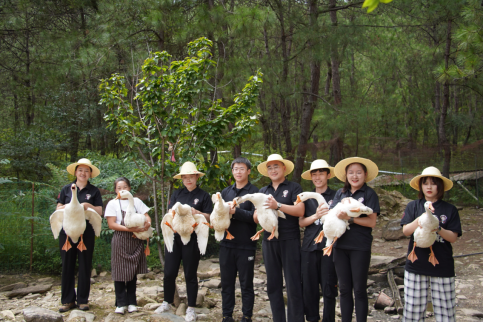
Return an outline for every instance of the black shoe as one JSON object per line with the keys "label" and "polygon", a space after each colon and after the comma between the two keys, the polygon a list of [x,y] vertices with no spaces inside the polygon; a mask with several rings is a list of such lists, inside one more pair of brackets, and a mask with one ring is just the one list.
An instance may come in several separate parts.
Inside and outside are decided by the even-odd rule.
{"label": "black shoe", "polygon": [[251,317],[245,316],[243,316],[241,320],[241,322],[252,322],[252,321]]}
{"label": "black shoe", "polygon": [[74,308],[76,308],[76,306],[75,302],[70,302],[72,303],[62,304],[61,308],[60,306],[59,308],[59,312],[64,313],[62,312],[66,312]]}
{"label": "black shoe", "polygon": [[224,316],[222,322],[235,322],[232,316]]}

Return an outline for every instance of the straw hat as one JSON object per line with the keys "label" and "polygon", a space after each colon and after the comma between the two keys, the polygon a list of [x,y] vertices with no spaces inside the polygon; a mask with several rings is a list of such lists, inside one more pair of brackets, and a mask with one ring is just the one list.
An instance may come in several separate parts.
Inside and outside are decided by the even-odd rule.
{"label": "straw hat", "polygon": [[89,159],[85,158],[81,158],[77,163],[73,163],[68,166],[67,169],[68,173],[75,176],[75,171],[77,166],[80,165],[84,165],[90,167],[92,171],[91,176],[91,178],[95,178],[96,177],[100,174],[100,170],[95,166],[93,165]]}
{"label": "straw hat", "polygon": [[359,157],[351,157],[342,160],[336,164],[334,169],[335,175],[340,181],[345,182],[346,180],[346,167],[351,164],[355,163],[359,163],[365,165],[367,169],[367,177],[365,182],[369,182],[375,178],[378,174],[378,166],[372,161],[368,159]]}
{"label": "straw hat", "polygon": [[281,155],[277,154],[273,154],[268,157],[267,161],[263,162],[257,166],[258,171],[263,175],[267,177],[268,177],[267,164],[268,163],[272,161],[279,161],[283,163],[285,165],[286,169],[284,176],[286,176],[292,172],[294,168],[294,164],[290,161],[291,160],[283,159]]}
{"label": "straw hat", "polygon": [[181,179],[181,175],[188,175],[199,174],[201,178],[201,176],[206,175],[203,173],[198,171],[196,166],[194,163],[190,162],[186,162],[181,166],[180,171],[181,172],[173,177],[175,179]]}
{"label": "straw hat", "polygon": [[420,178],[425,177],[435,177],[440,178],[443,180],[444,186],[444,191],[446,191],[450,190],[453,186],[453,182],[449,179],[443,176],[442,175],[440,171],[435,167],[432,166],[425,168],[422,173],[422,174],[415,177],[410,181],[410,186],[416,190],[419,191],[419,182]]}
{"label": "straw hat", "polygon": [[332,178],[333,177],[335,176],[334,169],[334,167],[330,167],[326,161],[321,159],[316,159],[318,160],[314,160],[311,164],[310,170],[304,172],[301,176],[304,179],[308,180],[312,180],[311,175],[311,171],[313,170],[326,168],[330,170],[330,174]]}

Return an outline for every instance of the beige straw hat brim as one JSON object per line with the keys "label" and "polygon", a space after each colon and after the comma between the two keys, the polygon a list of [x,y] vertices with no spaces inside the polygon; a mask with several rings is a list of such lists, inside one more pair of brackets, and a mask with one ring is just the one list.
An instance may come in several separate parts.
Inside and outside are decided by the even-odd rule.
{"label": "beige straw hat brim", "polygon": [[286,176],[291,173],[294,169],[294,164],[290,160],[284,159],[283,159],[281,155],[277,154],[273,154],[268,157],[267,161],[263,162],[257,166],[258,171],[264,176],[268,177],[267,164],[268,163],[274,161],[279,161],[283,163],[285,165],[286,169],[284,176]]}
{"label": "beige straw hat brim", "polygon": [[453,186],[453,182],[449,179],[443,176],[438,168],[431,166],[426,168],[425,168],[422,173],[422,174],[415,177],[410,181],[410,186],[416,190],[419,191],[419,182],[420,178],[425,177],[435,177],[440,178],[443,180],[444,186],[444,191],[446,191],[450,190]]}
{"label": "beige straw hat brim", "polygon": [[181,172],[173,177],[175,179],[181,179],[181,176],[184,175],[194,175],[198,174],[201,177],[205,175],[204,173],[198,171],[194,163],[190,162],[186,162],[181,166],[180,171]]}
{"label": "beige straw hat brim", "polygon": [[75,171],[77,166],[80,165],[84,165],[90,167],[92,171],[91,176],[91,178],[95,178],[96,177],[100,174],[100,170],[95,166],[93,165],[89,159],[83,158],[76,163],[70,164],[67,168],[68,173],[74,176],[75,176]]}
{"label": "beige straw hat brim", "polygon": [[335,171],[335,175],[340,181],[345,182],[346,180],[346,167],[351,164],[355,163],[359,163],[365,165],[367,169],[367,175],[366,182],[369,182],[375,178],[378,174],[378,166],[372,161],[368,159],[359,157],[351,157],[340,161],[336,165],[334,171]]}
{"label": "beige straw hat brim", "polygon": [[326,161],[321,159],[317,159],[312,162],[311,165],[310,169],[302,173],[301,177],[306,180],[312,180],[311,175],[311,171],[314,170],[328,168],[330,171],[331,178],[335,176],[334,167],[329,166],[327,162]]}

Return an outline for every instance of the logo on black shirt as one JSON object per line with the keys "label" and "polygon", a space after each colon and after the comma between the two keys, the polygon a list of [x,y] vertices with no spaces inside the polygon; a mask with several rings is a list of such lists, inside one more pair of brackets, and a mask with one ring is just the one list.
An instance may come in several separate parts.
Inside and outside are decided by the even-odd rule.
{"label": "logo on black shirt", "polygon": [[333,202],[333,200],[331,200],[328,202],[328,206],[331,206]]}
{"label": "logo on black shirt", "polygon": [[445,224],[447,220],[447,216],[445,215],[440,215],[440,217],[442,224]]}
{"label": "logo on black shirt", "polygon": [[358,202],[363,203],[364,199],[365,198],[361,197],[358,199]]}
{"label": "logo on black shirt", "polygon": [[288,190],[284,190],[283,193],[283,197],[287,197],[288,192],[289,194]]}
{"label": "logo on black shirt", "polygon": [[90,194],[86,194],[86,200],[89,200],[91,196]]}
{"label": "logo on black shirt", "polygon": [[194,205],[198,205],[197,204],[199,201],[199,199],[194,199]]}

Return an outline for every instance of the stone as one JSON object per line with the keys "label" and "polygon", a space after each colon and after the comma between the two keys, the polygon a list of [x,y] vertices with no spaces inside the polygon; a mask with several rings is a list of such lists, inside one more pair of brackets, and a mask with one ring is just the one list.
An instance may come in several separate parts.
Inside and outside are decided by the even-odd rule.
{"label": "stone", "polygon": [[199,291],[198,293],[202,294],[203,296],[207,296],[209,293],[209,289],[206,287],[202,287]]}
{"label": "stone", "polygon": [[157,309],[160,305],[161,307],[161,303],[149,303],[143,306],[143,310],[153,311]]}
{"label": "stone", "polygon": [[213,263],[219,263],[219,258],[212,258],[210,259],[209,260]]}
{"label": "stone", "polygon": [[207,308],[195,308],[195,313],[198,314],[209,314],[210,312],[211,311]]}
{"label": "stone", "polygon": [[91,278],[93,278],[98,276],[97,272],[95,268],[93,268],[91,272]]}
{"label": "stone", "polygon": [[201,307],[203,304],[205,296],[200,293],[198,293],[197,296],[196,301],[196,305],[197,307]]}
{"label": "stone", "polygon": [[396,314],[398,315],[394,315],[390,316],[392,319],[396,319],[396,320],[400,319],[400,315]]}
{"label": "stone", "polygon": [[104,318],[104,322],[124,322],[124,320],[123,316],[114,313],[110,313]]}
{"label": "stone", "polygon": [[143,307],[148,304],[151,303],[157,303],[156,301],[146,296],[138,298],[137,299],[137,305],[141,307]]}
{"label": "stone", "polygon": [[404,285],[404,279],[398,276],[394,276],[395,283],[398,285]]}
{"label": "stone", "polygon": [[20,282],[16,283],[8,285],[1,287],[0,288],[0,292],[11,291],[17,289],[26,288],[27,286],[27,284],[23,282]]}
{"label": "stone", "polygon": [[259,266],[259,271],[261,272],[266,273],[266,269],[265,266],[261,266],[260,268]]}
{"label": "stone", "polygon": [[221,286],[221,281],[217,279],[211,279],[208,281],[203,283],[204,288],[205,287],[212,288],[220,288]]}
{"label": "stone", "polygon": [[180,304],[176,310],[176,315],[182,316],[186,314],[187,305],[184,303],[180,303]]}
{"label": "stone", "polygon": [[215,307],[217,302],[215,300],[208,298],[206,298],[204,303],[204,307],[211,308]]}
{"label": "stone", "polygon": [[34,306],[30,307],[28,307],[23,310],[23,315],[26,322],[63,322],[63,318],[62,314],[46,309]]}
{"label": "stone", "polygon": [[150,316],[150,321],[153,322],[185,322],[185,320],[183,317],[170,313],[162,313],[160,314],[154,314]]}
{"label": "stone", "polygon": [[403,247],[399,245],[397,246],[395,246],[394,249],[402,249]]}
{"label": "stone", "polygon": [[367,287],[372,286],[375,282],[376,281],[372,280],[368,279],[367,282]]}
{"label": "stone", "polygon": [[37,280],[37,282],[42,284],[42,283],[44,284],[53,283],[54,279],[51,277],[43,277],[45,278],[41,278]]}
{"label": "stone", "polygon": [[406,238],[406,237],[403,233],[402,227],[400,225],[400,219],[396,219],[398,220],[393,220],[388,222],[388,223],[382,230],[382,238],[386,240],[397,240]]}
{"label": "stone", "polygon": [[155,296],[160,293],[163,292],[163,288],[158,286],[150,286],[152,287],[147,287],[143,288],[143,293],[144,293],[151,296]]}
{"label": "stone", "polygon": [[95,279],[91,278],[90,277],[90,282],[91,284],[95,284],[96,283]]}
{"label": "stone", "polygon": [[105,277],[107,274],[107,272],[105,271],[102,272],[98,275],[101,277]]}
{"label": "stone", "polygon": [[391,307],[389,306],[384,308],[384,312],[387,314],[395,313],[396,310],[395,307]]}
{"label": "stone", "polygon": [[32,294],[28,295],[24,297],[23,298],[23,299],[28,300],[34,300],[39,298],[42,297],[40,294]]}
{"label": "stone", "polygon": [[69,322],[80,322],[78,321],[85,322],[94,322],[95,316],[95,314],[79,310],[71,310],[69,316],[67,320]]}
{"label": "stone", "polygon": [[479,310],[472,309],[466,308],[461,308],[457,310],[460,311],[466,316],[471,316],[481,318],[483,317],[483,312]]}
{"label": "stone", "polygon": [[381,218],[385,221],[389,221],[390,219],[387,217],[385,216]]}
{"label": "stone", "polygon": [[467,297],[463,295],[457,295],[456,298],[459,299],[464,299],[462,300],[467,299]]}
{"label": "stone", "polygon": [[10,310],[5,310],[0,312],[1,316],[8,321],[15,321],[15,317],[14,313]]}
{"label": "stone", "polygon": [[404,290],[404,285],[397,285],[398,289],[400,290]]}
{"label": "stone", "polygon": [[9,298],[20,296],[24,296],[30,294],[30,293],[34,294],[39,293],[44,293],[52,288],[51,284],[47,285],[39,285],[28,287],[16,289],[5,294]]}
{"label": "stone", "polygon": [[257,278],[254,278],[253,281],[254,285],[261,285],[265,284],[265,280]]}

